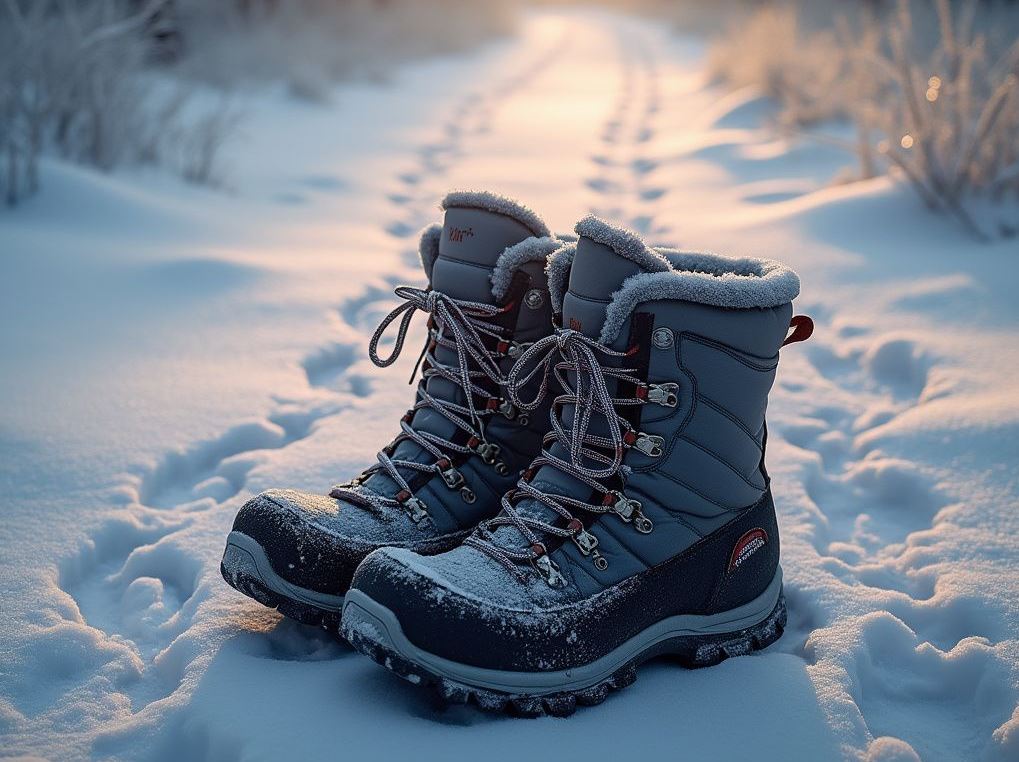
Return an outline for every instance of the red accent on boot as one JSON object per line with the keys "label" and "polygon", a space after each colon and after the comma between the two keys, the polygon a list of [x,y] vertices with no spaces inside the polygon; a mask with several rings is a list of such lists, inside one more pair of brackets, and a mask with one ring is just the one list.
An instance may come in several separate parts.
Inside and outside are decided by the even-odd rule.
{"label": "red accent on boot", "polygon": [[790,322],[790,326],[793,330],[784,341],[782,345],[783,347],[789,344],[801,342],[806,340],[812,335],[814,328],[814,324],[811,318],[806,315],[796,315],[791,318]]}

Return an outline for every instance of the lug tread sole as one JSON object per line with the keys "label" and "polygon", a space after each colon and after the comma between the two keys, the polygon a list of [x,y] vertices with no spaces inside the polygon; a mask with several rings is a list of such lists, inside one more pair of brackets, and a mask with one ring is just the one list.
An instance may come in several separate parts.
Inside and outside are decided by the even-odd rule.
{"label": "lug tread sole", "polygon": [[[340,634],[339,628],[341,612],[322,609],[300,601],[295,600],[269,588],[259,574],[254,564],[245,553],[228,545],[219,569],[227,584],[261,604],[303,624],[321,627],[327,630],[340,640],[344,640]],[[234,554],[228,567],[225,556],[233,550]]]}
{"label": "lug tread sole", "polygon": [[426,684],[443,703],[451,705],[472,703],[484,711],[508,714],[521,717],[538,717],[545,716],[566,717],[572,715],[578,707],[601,704],[611,692],[623,689],[636,681],[638,665],[649,659],[665,655],[673,657],[681,666],[692,669],[715,665],[731,657],[746,655],[766,648],[781,637],[788,619],[784,595],[780,595],[774,609],[763,621],[751,627],[733,632],[714,635],[696,635],[671,638],[646,649],[602,681],[580,690],[537,694],[513,694],[465,684],[422,667],[392,648],[379,642],[357,628],[350,628],[341,633],[352,647],[397,675],[415,684]]}

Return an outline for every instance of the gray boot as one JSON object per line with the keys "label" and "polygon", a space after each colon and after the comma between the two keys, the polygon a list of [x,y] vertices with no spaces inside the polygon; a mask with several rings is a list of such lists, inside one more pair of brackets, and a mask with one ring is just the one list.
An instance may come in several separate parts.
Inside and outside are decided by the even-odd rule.
{"label": "gray boot", "polygon": [[[526,351],[508,379],[518,405],[526,410],[540,405],[557,375],[568,391],[556,399],[547,446],[504,500],[502,514],[484,523],[456,550],[426,558],[400,548],[370,554],[357,571],[345,604],[341,630],[354,646],[409,680],[434,684],[448,701],[476,700],[484,708],[509,708],[525,714],[570,714],[578,703],[593,704],[636,678],[635,665],[657,654],[672,653],[689,666],[707,665],[766,646],[780,636],[785,620],[776,518],[764,462],[766,405],[800,285],[796,274],[776,262],[651,249],[632,234],[590,217],[578,224],[579,242],[560,251],[549,263],[549,284],[563,328]],[[808,319],[796,319],[795,341],[808,332]],[[545,380],[535,396],[525,390],[539,379]]]}
{"label": "gray boot", "polygon": [[[362,474],[322,495],[287,489],[268,490],[247,502],[237,514],[221,566],[225,580],[243,593],[298,620],[336,629],[342,604],[355,568],[369,552],[388,545],[423,554],[445,551],[458,545],[479,522],[499,512],[501,497],[540,450],[542,437],[549,428],[547,410],[522,412],[509,401],[505,386],[507,373],[522,350],[553,332],[552,311],[544,270],[547,257],[562,245],[532,211],[513,201],[488,193],[460,192],[446,196],[444,226],[434,225],[423,233],[420,252],[430,288],[399,287],[395,293],[406,301],[385,318],[370,342],[369,355],[378,366],[389,366],[401,351],[411,318],[418,309],[428,314],[429,335],[415,401],[400,423],[400,434],[378,454],[378,461]],[[390,357],[378,356],[381,335],[399,319],[398,334]]]}

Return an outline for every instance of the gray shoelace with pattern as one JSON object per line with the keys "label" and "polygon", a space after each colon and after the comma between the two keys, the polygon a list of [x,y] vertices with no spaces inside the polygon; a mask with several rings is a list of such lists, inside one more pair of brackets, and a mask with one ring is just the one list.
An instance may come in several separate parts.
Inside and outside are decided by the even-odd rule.
{"label": "gray shoelace with pattern", "polygon": [[[513,403],[523,410],[534,410],[548,393],[552,371],[566,393],[556,397],[551,416],[553,431],[548,434],[542,452],[530,465],[528,473],[533,475],[541,466],[549,465],[587,485],[604,497],[602,503],[594,504],[563,495],[546,493],[537,487],[525,476],[502,500],[503,513],[485,522],[464,542],[495,558],[521,579],[520,563],[535,564],[546,581],[561,580],[558,570],[548,557],[544,537],[573,538],[587,534],[583,524],[571,510],[598,514],[612,512],[622,493],[605,488],[600,482],[619,474],[632,425],[616,411],[618,406],[644,404],[639,398],[614,398],[608,387],[608,378],[639,384],[634,369],[604,366],[597,357],[624,358],[628,353],[615,351],[572,329],[559,329],[556,334],[539,340],[523,353],[507,377],[508,392]],[[566,521],[565,528],[520,512],[515,506],[528,498],[539,502]],[[493,532],[503,526],[514,526],[530,545],[524,548],[508,547],[503,543],[497,544]],[[541,370],[541,385],[531,401],[521,400],[518,393]],[[607,436],[591,433],[590,428],[593,416],[600,416],[607,424]],[[564,426],[557,412],[564,405],[573,405],[569,426]],[[557,442],[568,452],[568,460],[554,455],[548,445]],[[576,381],[570,384],[570,374]]]}
{"label": "gray shoelace with pattern", "polygon": [[[480,302],[455,299],[438,291],[400,285],[394,293],[405,300],[381,321],[369,342],[369,358],[379,367],[391,366],[401,354],[412,318],[418,310],[431,315],[429,336],[415,369],[425,360],[424,381],[433,376],[439,376],[457,385],[464,391],[465,405],[431,395],[424,382],[420,383],[415,404],[401,422],[401,433],[383,450],[376,455],[378,461],[351,482],[335,486],[329,494],[333,497],[347,500],[363,506],[379,509],[400,505],[405,508],[418,523],[427,519],[423,504],[413,497],[413,491],[401,470],[442,473],[449,463],[448,453],[466,454],[479,451],[479,446],[471,447],[459,444],[427,431],[414,430],[409,420],[416,411],[426,408],[434,410],[472,438],[485,444],[482,417],[488,410],[478,411],[474,397],[491,398],[491,391],[478,385],[477,380],[488,379],[500,388],[507,382],[497,364],[498,354],[485,348],[482,335],[500,339],[507,331],[485,322],[507,309]],[[391,454],[398,443],[408,438],[436,458],[435,464],[394,458]],[[381,470],[400,488],[393,498],[365,488],[362,482]],[[402,315],[392,353],[383,359],[378,353],[378,345],[385,331]],[[447,365],[436,359],[434,351],[439,345],[456,353],[456,365]]]}

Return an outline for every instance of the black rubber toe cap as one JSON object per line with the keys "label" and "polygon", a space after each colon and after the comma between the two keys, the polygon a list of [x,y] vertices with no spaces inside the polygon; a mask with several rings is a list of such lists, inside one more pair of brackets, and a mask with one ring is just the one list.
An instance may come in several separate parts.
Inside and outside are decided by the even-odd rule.
{"label": "black rubber toe cap", "polygon": [[[493,582],[492,589],[470,595],[440,573],[437,567],[454,568],[449,564],[438,565],[402,550],[383,549],[368,556],[358,568],[351,585],[395,614],[405,635],[415,646],[439,657],[478,667],[527,672],[568,669],[593,661],[656,622],[679,614],[709,614],[736,608],[760,595],[773,580],[778,566],[779,544],[773,504],[769,492],[764,499],[713,533],[668,560],[585,599],[577,600],[578,591],[565,587],[558,602],[524,604],[519,601],[549,594],[539,586],[546,584],[534,573],[525,584],[507,574],[502,586]],[[730,574],[731,554],[741,535],[760,527],[773,539]],[[505,586],[537,584],[531,591],[511,590]],[[479,555],[478,563],[496,563]],[[458,574],[470,574],[464,566]]]}
{"label": "black rubber toe cap", "polygon": [[290,490],[268,490],[250,500],[239,510],[232,529],[250,537],[261,545],[274,571],[286,581],[303,588],[333,595],[345,595],[357,564],[378,545],[356,541],[326,529],[323,524],[336,517],[341,506],[339,501],[328,497]]}
{"label": "black rubber toe cap", "polygon": [[[396,615],[407,638],[418,647],[438,656],[465,664],[492,669],[531,671],[554,669],[586,663],[597,655],[592,648],[598,641],[597,637],[587,642],[580,642],[576,629],[591,613],[598,619],[598,610],[572,605],[528,611],[509,609],[465,595],[410,567],[398,556],[384,549],[368,556],[356,571],[351,587],[364,593]],[[593,634],[598,631],[598,624],[587,622],[582,628]]]}

